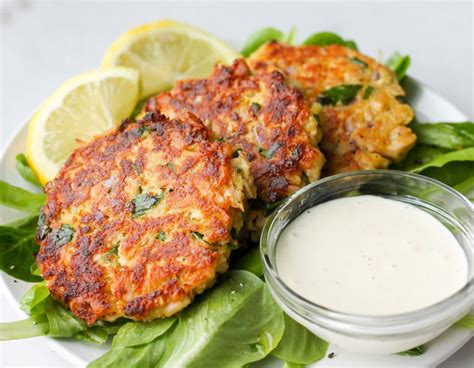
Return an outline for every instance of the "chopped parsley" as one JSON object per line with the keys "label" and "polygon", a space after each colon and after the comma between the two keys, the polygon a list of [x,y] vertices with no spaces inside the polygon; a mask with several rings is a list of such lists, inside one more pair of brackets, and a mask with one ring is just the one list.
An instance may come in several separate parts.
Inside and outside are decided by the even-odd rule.
{"label": "chopped parsley", "polygon": [[202,233],[194,231],[191,232],[191,233],[194,238],[198,240],[200,240],[204,242],[209,245],[213,245],[204,239],[204,235]]}
{"label": "chopped parsley", "polygon": [[374,90],[374,87],[372,86],[367,86],[364,92],[363,97],[364,100],[367,100],[371,95]]}
{"label": "chopped parsley", "polygon": [[116,243],[113,247],[108,250],[107,254],[109,255],[113,255],[117,256],[118,254],[120,243],[120,241]]}
{"label": "chopped parsley", "polygon": [[176,173],[176,169],[175,165],[171,162],[169,162],[166,164],[166,168],[167,167],[174,173]]}
{"label": "chopped parsley", "polygon": [[240,150],[241,152],[242,150],[240,147],[239,149],[235,150],[232,155],[232,158],[238,158],[240,154]]}
{"label": "chopped parsley", "polygon": [[130,131],[129,134],[130,134],[135,137],[141,137],[144,133],[148,131],[149,129],[147,126],[143,125],[142,125],[137,128]]}
{"label": "chopped parsley", "polygon": [[141,173],[141,171],[139,167],[135,161],[132,165],[132,167],[137,175],[140,175]]}
{"label": "chopped parsley", "polygon": [[156,237],[154,238],[161,241],[164,241],[166,238],[165,232],[164,231],[160,231]]}
{"label": "chopped parsley", "polygon": [[350,59],[353,63],[358,65],[362,67],[363,68],[365,68],[369,65],[362,60],[356,57],[354,57]]}
{"label": "chopped parsley", "polygon": [[260,111],[261,107],[261,105],[257,103],[255,103],[255,102],[251,104],[250,109],[254,116],[256,116],[259,111]]}
{"label": "chopped parsley", "polygon": [[204,236],[203,234],[195,231],[192,231],[191,233],[195,239],[199,240],[203,240]]}
{"label": "chopped parsley", "polygon": [[313,116],[318,123],[321,123],[321,119],[319,115],[320,114],[313,114]]}
{"label": "chopped parsley", "polygon": [[46,221],[45,216],[42,210],[40,208],[38,221],[37,228],[37,235],[40,240],[43,240],[46,236],[51,230],[46,224]]}
{"label": "chopped parsley", "polygon": [[51,241],[54,245],[58,246],[62,246],[68,243],[73,239],[75,232],[74,228],[71,226],[66,224],[62,224],[60,228],[51,232]]}
{"label": "chopped parsley", "polygon": [[138,217],[144,214],[148,210],[159,203],[164,197],[165,193],[164,192],[157,195],[153,195],[149,193],[145,193],[139,194],[131,201],[133,207],[132,208],[133,217]]}
{"label": "chopped parsley", "polygon": [[282,146],[282,143],[280,142],[276,142],[278,143],[275,143],[267,150],[263,148],[259,148],[259,153],[266,158],[269,159],[273,157],[278,149]]}
{"label": "chopped parsley", "polygon": [[340,85],[329,89],[321,93],[317,98],[318,102],[323,105],[330,105],[334,106],[340,103],[343,105],[347,105],[351,103],[354,99],[362,86],[354,84],[349,84],[345,85]]}

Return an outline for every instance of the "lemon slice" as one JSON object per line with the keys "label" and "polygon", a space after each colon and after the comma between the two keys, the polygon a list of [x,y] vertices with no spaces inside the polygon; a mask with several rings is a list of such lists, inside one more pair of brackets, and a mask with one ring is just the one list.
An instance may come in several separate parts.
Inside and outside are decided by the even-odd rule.
{"label": "lemon slice", "polygon": [[83,142],[87,142],[94,136],[110,129],[118,124],[124,118],[128,117],[137,103],[139,94],[139,72],[133,69],[117,67],[104,70],[98,70],[82,74],[67,81],[56,90],[46,101],[33,116],[29,124],[26,150],[28,162],[38,177],[42,184],[52,180],[72,151]]}
{"label": "lemon slice", "polygon": [[114,42],[105,55],[102,67],[121,66],[136,68],[141,72],[141,99],[171,88],[175,81],[179,79],[206,77],[211,71],[216,62],[228,64],[240,56],[238,52],[208,33],[189,25],[173,21],[160,21],[140,26],[131,30],[122,35]]}

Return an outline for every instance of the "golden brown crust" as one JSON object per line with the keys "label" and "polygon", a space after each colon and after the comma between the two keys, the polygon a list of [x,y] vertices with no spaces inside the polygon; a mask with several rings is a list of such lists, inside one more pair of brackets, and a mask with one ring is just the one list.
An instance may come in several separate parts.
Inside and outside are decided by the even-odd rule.
{"label": "golden brown crust", "polygon": [[[413,119],[413,112],[409,106],[398,101],[397,97],[405,95],[393,73],[386,67],[358,52],[339,45],[322,46],[292,46],[271,42],[262,47],[250,57],[249,64],[253,70],[266,73],[273,70],[280,70],[292,80],[311,103],[315,103],[314,110],[320,118],[320,125],[324,134],[320,146],[328,161],[323,171],[327,174],[363,169],[377,169],[387,167],[390,162],[402,159],[414,144],[416,137],[406,125]],[[358,85],[360,88],[354,100],[346,105],[339,103],[334,106],[319,104],[321,94],[331,88],[342,85]],[[372,91],[365,97],[367,88]]]}
{"label": "golden brown crust", "polygon": [[282,74],[276,71],[253,76],[244,60],[240,58],[231,66],[216,66],[212,74],[207,79],[182,81],[178,82],[171,92],[162,94],[149,100],[145,107],[146,111],[160,111],[170,117],[180,116],[184,112],[189,111],[201,119],[212,131],[216,138],[222,138],[236,149],[240,148],[245,151],[251,164],[251,171],[254,177],[259,197],[267,202],[273,202],[285,197],[306,184],[319,178],[321,168],[324,162],[324,158],[316,146],[320,136],[318,132],[317,123],[306,101],[299,91],[287,84]]}
{"label": "golden brown crust", "polygon": [[122,316],[138,320],[147,320],[175,313],[190,303],[194,296],[213,283],[216,273],[226,271],[232,238],[231,231],[235,216],[244,210],[246,194],[242,177],[237,165],[244,158],[233,158],[234,149],[227,143],[210,141],[208,131],[198,120],[190,116],[183,120],[169,120],[159,113],[149,113],[143,120],[136,123],[125,122],[116,130],[96,138],[90,143],[74,151],[56,178],[45,187],[49,199],[43,209],[44,225],[40,227],[36,237],[40,247],[37,261],[52,295],[71,309],[74,314],[92,325],[97,319],[113,320]]}

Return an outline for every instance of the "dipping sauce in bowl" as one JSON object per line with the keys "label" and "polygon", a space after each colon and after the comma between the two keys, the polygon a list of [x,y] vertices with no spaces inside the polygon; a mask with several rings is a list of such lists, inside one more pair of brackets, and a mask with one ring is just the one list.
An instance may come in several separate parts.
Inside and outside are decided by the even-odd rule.
{"label": "dipping sauce in bowl", "polygon": [[309,300],[328,309],[346,313],[373,316],[390,315],[414,311],[434,304],[452,295],[465,285],[468,277],[468,264],[465,254],[453,234],[433,216],[410,204],[371,195],[363,195],[332,200],[306,210],[290,223],[280,235],[276,258],[277,269],[282,280],[297,293]]}
{"label": "dipping sauce in bowl", "polygon": [[474,208],[471,202],[453,189],[437,181],[420,175],[390,170],[376,170],[345,173],[324,178],[299,190],[271,214],[264,227],[260,243],[261,257],[267,284],[275,300],[289,316],[318,336],[348,351],[372,354],[388,354],[400,352],[419,346],[435,338],[472,310],[474,303]]}

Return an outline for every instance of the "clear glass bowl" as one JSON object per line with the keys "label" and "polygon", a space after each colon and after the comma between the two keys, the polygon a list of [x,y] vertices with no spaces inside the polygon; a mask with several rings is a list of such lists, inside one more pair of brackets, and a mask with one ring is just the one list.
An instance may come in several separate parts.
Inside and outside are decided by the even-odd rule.
{"label": "clear glass bowl", "polygon": [[[346,173],[325,178],[303,188],[295,193],[270,216],[263,230],[260,243],[262,260],[267,283],[275,299],[286,313],[320,337],[349,351],[373,354],[386,354],[404,351],[428,342],[440,334],[469,312],[474,304],[473,254],[474,242],[474,208],[470,201],[454,190],[440,182],[420,175],[391,170],[377,170]],[[316,304],[299,295],[286,285],[279,276],[276,264],[276,253],[279,235],[288,224],[307,209],[334,199],[360,195],[374,195],[409,203],[427,212],[436,218],[453,233],[465,253],[468,264],[468,278],[464,287],[453,295],[432,306],[412,312],[386,316],[363,316],[337,312]]]}

